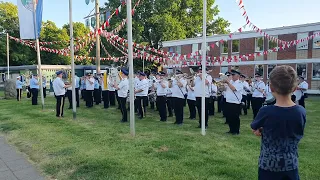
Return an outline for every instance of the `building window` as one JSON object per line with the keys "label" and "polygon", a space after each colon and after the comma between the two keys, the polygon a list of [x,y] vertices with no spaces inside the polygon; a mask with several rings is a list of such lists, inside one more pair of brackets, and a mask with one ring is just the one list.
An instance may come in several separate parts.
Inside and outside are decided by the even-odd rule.
{"label": "building window", "polygon": [[220,71],[220,73],[226,74],[224,73],[228,72],[228,66],[221,66]]}
{"label": "building window", "polygon": [[176,49],[176,53],[181,54],[181,46],[177,46]]}
{"label": "building window", "polygon": [[320,79],[320,63],[313,63],[313,72],[312,79]]}
{"label": "building window", "polygon": [[257,73],[261,74],[263,79],[264,75],[264,65],[255,65],[255,68],[254,75]]}
{"label": "building window", "polygon": [[239,53],[240,45],[240,40],[232,40],[232,45],[231,43],[232,49],[232,53]]}
{"label": "building window", "polygon": [[[297,43],[297,50],[307,50],[308,48],[308,42],[306,39],[305,41],[301,41],[298,45]],[[308,37],[309,35],[309,33],[298,33],[297,36],[297,40],[304,39]]]}
{"label": "building window", "polygon": [[256,52],[260,52],[264,51],[264,37],[258,37],[260,38],[255,38],[255,50]]}
{"label": "building window", "polygon": [[199,49],[198,44],[192,44],[192,53],[194,53],[198,51]]}
{"label": "building window", "polygon": [[269,80],[269,76],[271,72],[276,66],[277,65],[268,65],[268,68],[267,77]]}
{"label": "building window", "polygon": [[[313,40],[313,48],[315,49],[319,49],[320,47],[320,36],[315,36]],[[314,32],[314,34],[319,33],[320,33],[320,31],[316,32]]]}
{"label": "building window", "polygon": [[222,54],[228,54],[228,41],[224,41],[224,42],[220,44],[221,55]]}
{"label": "building window", "polygon": [[[278,47],[278,45],[277,41],[269,40],[269,49],[274,49],[272,48]],[[274,36],[272,37],[278,38],[278,36]]]}
{"label": "building window", "polygon": [[239,66],[231,66],[231,70],[234,70],[239,71]]}
{"label": "building window", "polygon": [[297,75],[300,76],[304,77],[306,80],[307,76],[307,64],[297,64],[296,69],[297,67]]}

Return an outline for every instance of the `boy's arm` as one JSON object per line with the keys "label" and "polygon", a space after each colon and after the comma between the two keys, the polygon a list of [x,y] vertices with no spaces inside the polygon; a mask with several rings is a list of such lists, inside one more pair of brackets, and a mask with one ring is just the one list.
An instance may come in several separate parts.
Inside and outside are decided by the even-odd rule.
{"label": "boy's arm", "polygon": [[267,119],[267,111],[266,113],[265,108],[261,108],[258,113],[256,117],[252,123],[251,122],[251,126],[252,130],[256,131],[262,129],[266,119]]}

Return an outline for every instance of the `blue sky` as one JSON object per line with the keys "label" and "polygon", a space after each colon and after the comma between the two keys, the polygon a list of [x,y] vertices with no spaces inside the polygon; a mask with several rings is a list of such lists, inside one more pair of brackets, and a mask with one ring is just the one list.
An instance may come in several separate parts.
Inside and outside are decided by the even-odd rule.
{"label": "blue sky", "polygon": [[[243,0],[250,19],[252,23],[261,28],[267,28],[278,27],[301,24],[310,23],[320,21],[320,0],[303,0],[305,1],[297,0]],[[68,23],[69,19],[68,10],[69,12],[68,0],[44,0],[44,5],[43,20],[50,20],[55,22],[59,28],[63,26],[61,25]],[[245,22],[235,0],[216,0],[216,3],[219,7],[221,13],[218,15],[232,22],[230,27],[231,31],[235,31],[240,27],[245,24]],[[84,0],[73,0],[73,20],[79,22],[85,22],[83,17],[87,16],[94,7],[93,3],[86,5]],[[3,0],[16,4],[18,0]],[[101,5],[108,0],[100,0]]]}

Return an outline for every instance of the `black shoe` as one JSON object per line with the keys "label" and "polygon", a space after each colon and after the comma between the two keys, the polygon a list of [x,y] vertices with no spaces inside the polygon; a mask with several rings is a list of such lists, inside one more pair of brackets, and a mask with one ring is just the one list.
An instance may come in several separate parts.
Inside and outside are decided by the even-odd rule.
{"label": "black shoe", "polygon": [[138,119],[143,119],[143,117],[138,117]]}
{"label": "black shoe", "polygon": [[172,123],[175,124],[179,124],[176,122]]}
{"label": "black shoe", "polygon": [[72,109],[72,107],[67,108],[70,109]]}
{"label": "black shoe", "polygon": [[178,126],[182,126],[184,124],[182,123],[177,123]]}
{"label": "black shoe", "polygon": [[227,132],[225,133],[227,134],[231,134],[231,132],[229,131]]}
{"label": "black shoe", "polygon": [[126,123],[128,121],[121,120],[120,122],[122,123]]}

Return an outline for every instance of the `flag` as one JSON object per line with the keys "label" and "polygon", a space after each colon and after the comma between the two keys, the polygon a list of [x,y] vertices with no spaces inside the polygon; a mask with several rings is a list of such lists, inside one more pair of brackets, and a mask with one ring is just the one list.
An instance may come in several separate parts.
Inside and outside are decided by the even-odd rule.
{"label": "flag", "polygon": [[90,2],[90,0],[85,0],[85,4],[86,2],[87,6]]}
{"label": "flag", "polygon": [[[36,0],[37,5],[36,8],[36,25],[34,25],[34,15],[33,17],[34,7],[33,0],[17,0],[18,12],[19,17],[20,33],[20,38],[23,39],[35,39],[39,37],[40,35],[41,28],[42,22],[43,0]],[[35,32],[35,28],[36,26],[36,30]]]}

